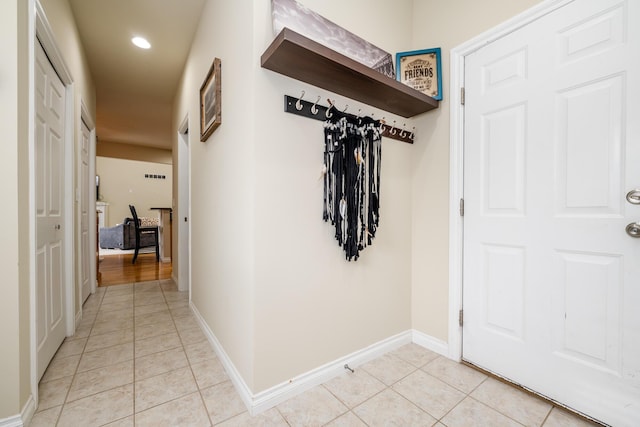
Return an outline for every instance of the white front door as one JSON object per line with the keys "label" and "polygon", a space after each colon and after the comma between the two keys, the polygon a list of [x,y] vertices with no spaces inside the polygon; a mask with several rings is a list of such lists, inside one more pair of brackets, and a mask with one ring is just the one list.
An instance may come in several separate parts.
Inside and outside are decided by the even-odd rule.
{"label": "white front door", "polygon": [[624,229],[631,223],[640,222],[640,205],[627,202],[625,195],[640,186],[640,2],[619,0],[576,0],[465,57],[464,227],[463,280],[463,359],[522,385],[602,421],[618,426],[640,426],[640,238],[631,237]]}
{"label": "white front door", "polygon": [[36,42],[35,75],[35,129],[36,253],[36,329],[37,351],[37,378],[40,379],[51,359],[64,339],[66,330],[65,288],[64,281],[66,277],[64,266],[64,222],[64,156],[65,88],[46,55],[40,44]]}
{"label": "white front door", "polygon": [[79,184],[80,188],[80,255],[80,273],[81,299],[82,303],[87,299],[91,291],[90,275],[90,258],[93,254],[89,244],[89,225],[90,187],[93,183],[89,176],[90,131],[84,121],[82,123],[82,136],[80,150],[80,180]]}

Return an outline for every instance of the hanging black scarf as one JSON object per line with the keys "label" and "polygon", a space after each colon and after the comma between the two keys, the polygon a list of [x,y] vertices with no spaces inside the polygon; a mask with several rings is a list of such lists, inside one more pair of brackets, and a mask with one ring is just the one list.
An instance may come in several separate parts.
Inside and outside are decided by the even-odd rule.
{"label": "hanging black scarf", "polygon": [[324,196],[323,219],[335,226],[335,236],[340,246],[344,249],[347,260],[357,260],[362,249],[371,244],[379,224],[381,148],[380,122],[367,117],[359,117],[338,112],[335,108],[330,108],[324,129],[325,139],[324,166]]}

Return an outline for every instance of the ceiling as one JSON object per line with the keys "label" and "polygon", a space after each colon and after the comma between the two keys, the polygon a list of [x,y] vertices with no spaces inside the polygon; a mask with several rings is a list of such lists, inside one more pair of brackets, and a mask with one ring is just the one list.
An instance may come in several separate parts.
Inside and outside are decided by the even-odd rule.
{"label": "ceiling", "polygon": [[[68,0],[74,15],[96,89],[96,131],[99,142],[114,142],[170,149],[172,144],[172,109],[173,101],[205,0]],[[130,39],[135,36],[145,37],[151,44],[151,48],[145,51],[133,45]]]}

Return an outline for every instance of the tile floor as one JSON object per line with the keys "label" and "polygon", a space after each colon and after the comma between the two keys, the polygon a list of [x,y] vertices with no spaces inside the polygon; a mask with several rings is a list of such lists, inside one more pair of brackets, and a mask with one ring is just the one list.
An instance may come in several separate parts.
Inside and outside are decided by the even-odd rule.
{"label": "tile floor", "polygon": [[30,426],[220,426],[483,426],[587,426],[591,425],[545,402],[413,344],[402,347],[287,401],[255,417],[250,417],[223,368],[190,312],[187,293],[179,292],[172,281],[156,281],[102,288],[87,300],[82,321],[75,336],[66,339],[41,380],[39,391],[39,406]]}

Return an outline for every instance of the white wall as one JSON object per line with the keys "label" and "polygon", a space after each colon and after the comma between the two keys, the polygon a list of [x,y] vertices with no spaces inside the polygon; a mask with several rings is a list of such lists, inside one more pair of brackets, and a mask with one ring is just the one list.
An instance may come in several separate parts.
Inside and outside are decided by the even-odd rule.
{"label": "white wall", "polygon": [[[103,157],[97,156],[96,161],[96,172],[100,177],[100,200],[109,204],[107,212],[106,226],[112,226],[123,222],[125,218],[132,216],[129,208],[130,204],[135,205],[138,217],[158,217],[158,211],[149,209],[153,207],[171,207],[172,195],[172,166],[165,164]],[[165,179],[159,179],[145,178],[145,174],[165,175]]]}

